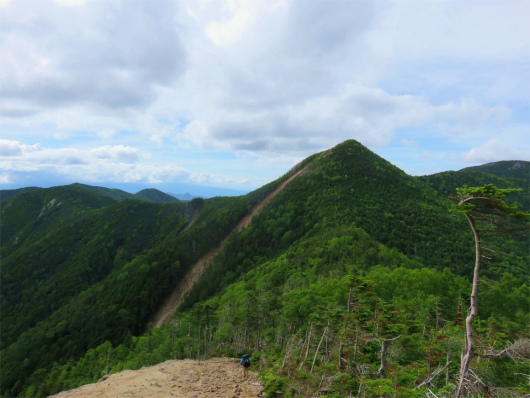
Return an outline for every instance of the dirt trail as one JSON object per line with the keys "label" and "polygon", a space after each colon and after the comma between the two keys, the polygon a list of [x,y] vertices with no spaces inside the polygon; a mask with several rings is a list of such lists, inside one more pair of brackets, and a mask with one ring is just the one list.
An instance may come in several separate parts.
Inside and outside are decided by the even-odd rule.
{"label": "dirt trail", "polygon": [[57,398],[81,398],[88,397],[111,398],[121,397],[126,398],[156,398],[161,397],[198,398],[212,397],[233,398],[253,398],[262,396],[262,387],[259,382],[254,371],[250,371],[248,379],[244,380],[242,376],[243,368],[237,364],[238,359],[222,358],[215,358],[205,361],[187,360],[175,360],[167,361],[158,365],[134,371],[127,370],[111,375],[97,383],[85,385],[76,389],[59,393],[50,397]]}
{"label": "dirt trail", "polygon": [[[215,255],[224,249],[224,241],[219,246],[202,257],[190,268],[179,283],[175,287],[162,306],[154,316],[152,320],[154,327],[160,327],[169,321],[177,309],[182,303],[185,296],[204,272]],[[250,213],[241,220],[238,224],[225,239],[225,240],[234,234],[239,232],[250,225],[252,218],[258,214],[271,200],[275,196],[291,181],[298,176],[304,173],[308,168],[301,169],[283,182],[271,193],[267,196],[259,203],[251,209]]]}

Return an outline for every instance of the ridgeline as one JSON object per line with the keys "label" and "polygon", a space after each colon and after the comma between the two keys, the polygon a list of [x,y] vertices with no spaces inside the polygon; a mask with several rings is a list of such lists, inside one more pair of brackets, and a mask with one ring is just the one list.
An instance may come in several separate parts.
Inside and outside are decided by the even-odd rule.
{"label": "ridgeline", "polygon": [[[503,188],[526,188],[511,201],[525,211],[529,204],[528,181],[522,172],[529,162],[511,162],[422,177],[409,176],[352,139],[306,159],[281,178],[243,197],[195,198],[189,202],[153,203],[79,185],[22,191],[2,201],[2,353],[2,396],[45,396],[99,380],[104,374],[150,366],[172,359],[200,359],[223,356],[236,357],[246,351],[261,368],[266,396],[306,397],[317,393],[329,396],[425,396],[428,388],[439,397],[454,394],[474,260],[473,236],[465,219],[449,213],[456,187],[491,183]],[[474,364],[475,375],[489,390],[518,395],[530,393],[523,370],[530,358],[513,347],[525,347],[528,341],[529,305],[528,235],[492,236],[486,243],[491,252],[483,274],[479,316],[476,327],[480,360]],[[182,296],[169,312],[175,315],[154,327],[153,318],[172,294]],[[208,265],[190,284],[189,274],[199,260],[210,253]],[[516,361],[501,352],[517,352]]]}

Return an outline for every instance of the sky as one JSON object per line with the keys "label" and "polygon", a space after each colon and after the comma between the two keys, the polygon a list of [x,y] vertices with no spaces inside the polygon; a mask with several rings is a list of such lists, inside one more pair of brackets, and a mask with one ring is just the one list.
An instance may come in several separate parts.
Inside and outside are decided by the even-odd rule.
{"label": "sky", "polygon": [[249,192],[281,176],[306,157],[352,138],[411,175],[424,175],[502,160],[530,160],[530,1],[482,1],[196,0],[0,0],[0,182],[2,190],[30,186],[45,187],[77,183],[119,188],[132,192],[152,186],[165,192],[208,195]]}

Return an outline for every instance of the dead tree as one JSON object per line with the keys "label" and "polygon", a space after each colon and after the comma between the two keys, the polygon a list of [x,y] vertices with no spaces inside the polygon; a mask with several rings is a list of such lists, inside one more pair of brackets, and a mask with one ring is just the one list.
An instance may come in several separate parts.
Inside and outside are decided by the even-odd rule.
{"label": "dead tree", "polygon": [[300,370],[304,365],[308,357],[310,348],[311,341],[312,335],[313,325],[311,322],[309,333],[307,339],[307,347],[304,359],[302,361],[299,367]]}
{"label": "dead tree", "polygon": [[328,331],[330,322],[328,320],[328,324],[325,329],[322,335],[322,337],[317,347],[312,364],[310,372],[312,375],[315,364],[318,353],[321,345],[323,341],[327,336]]}
{"label": "dead tree", "polygon": [[384,377],[386,374],[386,365],[388,346],[389,348],[390,343],[400,338],[402,336],[401,335],[391,339],[382,339],[381,344],[381,362],[380,367],[377,373],[379,376]]}

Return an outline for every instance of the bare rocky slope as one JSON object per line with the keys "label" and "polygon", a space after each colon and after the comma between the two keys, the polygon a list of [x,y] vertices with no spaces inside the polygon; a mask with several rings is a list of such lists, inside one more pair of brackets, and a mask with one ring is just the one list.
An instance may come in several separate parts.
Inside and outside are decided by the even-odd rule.
{"label": "bare rocky slope", "polygon": [[[160,327],[169,321],[183,301],[185,296],[197,281],[201,277],[208,267],[211,259],[225,247],[223,242],[218,247],[206,254],[196,263],[189,269],[184,277],[175,287],[158,312],[154,315],[152,323],[156,327]],[[307,168],[303,168],[294,174],[286,180],[252,209],[248,215],[242,219],[227,238],[231,235],[239,232],[250,225],[252,218],[258,214],[288,183],[298,176],[306,172]]]}

